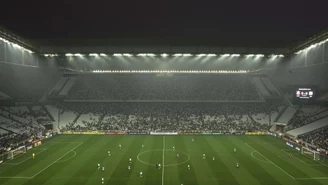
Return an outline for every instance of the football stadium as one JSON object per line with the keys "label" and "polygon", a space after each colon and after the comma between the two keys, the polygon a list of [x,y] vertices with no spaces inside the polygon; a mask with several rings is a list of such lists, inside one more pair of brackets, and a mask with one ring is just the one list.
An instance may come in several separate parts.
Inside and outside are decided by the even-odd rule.
{"label": "football stadium", "polygon": [[328,31],[321,30],[306,39],[285,45],[266,47],[242,46],[230,46],[215,44],[193,44],[192,40],[186,43],[152,42],[129,39],[93,39],[85,38],[77,41],[69,38],[41,40],[27,38],[5,27],[0,27],[0,185],[209,185],[328,185]]}

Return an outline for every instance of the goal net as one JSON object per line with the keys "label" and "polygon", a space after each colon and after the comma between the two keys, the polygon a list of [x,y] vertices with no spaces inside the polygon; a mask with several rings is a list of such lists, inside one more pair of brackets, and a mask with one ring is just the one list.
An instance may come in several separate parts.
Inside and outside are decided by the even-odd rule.
{"label": "goal net", "polygon": [[25,153],[26,153],[26,148],[27,147],[24,146],[20,147],[14,150],[10,151],[9,151],[8,155],[8,159],[14,159],[14,157],[20,154]]}
{"label": "goal net", "polygon": [[320,160],[320,156],[319,153],[306,147],[302,147],[301,152],[302,154],[313,159],[314,160]]}

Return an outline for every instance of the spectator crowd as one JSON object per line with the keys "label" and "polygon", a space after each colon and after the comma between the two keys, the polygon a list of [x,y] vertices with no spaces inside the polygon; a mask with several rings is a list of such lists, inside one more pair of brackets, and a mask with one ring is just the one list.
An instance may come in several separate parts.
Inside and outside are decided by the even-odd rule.
{"label": "spectator crowd", "polygon": [[319,147],[323,149],[328,150],[328,127],[326,127],[321,129],[320,129],[316,131],[305,134],[298,137],[300,139],[303,141]]}
{"label": "spectator crowd", "polygon": [[277,109],[277,105],[267,104],[222,104],[200,103],[112,103],[108,104],[96,103],[89,104],[79,103],[66,103],[61,105],[62,110],[76,112],[76,115],[81,114],[96,115],[97,119],[93,116],[83,121],[83,125],[77,125],[71,122],[62,129],[67,130],[74,130],[78,131],[85,130],[137,130],[160,131],[201,130],[199,131],[214,130],[225,132],[260,131],[268,131],[270,124],[262,124],[253,119],[251,115],[260,113],[268,115]]}
{"label": "spectator crowd", "polygon": [[258,94],[254,85],[251,81],[249,75],[245,74],[179,74],[159,76],[154,74],[86,74],[78,77],[78,80],[70,91],[68,99],[77,99],[82,100],[87,99],[110,100],[258,100],[259,98]]}

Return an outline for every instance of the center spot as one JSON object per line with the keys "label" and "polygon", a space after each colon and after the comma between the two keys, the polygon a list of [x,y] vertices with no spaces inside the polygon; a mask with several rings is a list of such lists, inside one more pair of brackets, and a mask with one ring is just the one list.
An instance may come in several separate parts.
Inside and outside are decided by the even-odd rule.
{"label": "center spot", "polygon": [[[165,149],[164,152],[164,165],[165,167],[174,166],[180,165],[185,163],[189,161],[190,159],[190,155],[185,152],[177,150],[169,149]],[[137,157],[138,161],[139,161],[144,164],[151,165],[149,166],[154,166],[158,163],[160,163],[163,167],[163,150],[161,149],[154,149],[156,150],[151,150],[140,153]],[[177,157],[177,154],[179,154],[179,157]]]}

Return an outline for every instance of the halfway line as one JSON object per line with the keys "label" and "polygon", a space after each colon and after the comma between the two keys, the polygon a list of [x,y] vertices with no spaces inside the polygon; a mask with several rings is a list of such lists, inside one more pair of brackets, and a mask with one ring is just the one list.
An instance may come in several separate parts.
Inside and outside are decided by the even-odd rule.
{"label": "halfway line", "polygon": [[163,154],[162,169],[162,185],[164,185],[164,173],[165,163],[164,165],[165,159],[165,136],[163,136]]}

